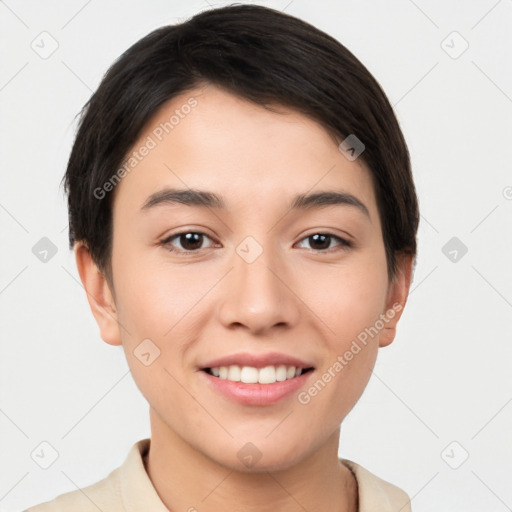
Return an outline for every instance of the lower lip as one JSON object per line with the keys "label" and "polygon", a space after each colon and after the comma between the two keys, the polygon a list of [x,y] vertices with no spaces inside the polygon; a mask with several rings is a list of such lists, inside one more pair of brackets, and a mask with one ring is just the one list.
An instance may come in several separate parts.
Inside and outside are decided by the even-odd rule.
{"label": "lower lip", "polygon": [[315,370],[311,370],[291,379],[270,384],[250,384],[239,382],[234,382],[226,379],[222,379],[209,374],[205,371],[200,372],[205,376],[209,385],[226,397],[242,405],[268,406],[276,403],[296,392],[303,386],[305,382]]}

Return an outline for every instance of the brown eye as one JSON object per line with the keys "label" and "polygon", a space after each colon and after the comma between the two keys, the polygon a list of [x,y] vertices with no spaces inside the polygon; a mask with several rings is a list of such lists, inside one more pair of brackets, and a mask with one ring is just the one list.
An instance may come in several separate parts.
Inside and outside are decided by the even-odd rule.
{"label": "brown eye", "polygon": [[[203,233],[197,232],[181,232],[173,235],[164,240],[162,243],[168,250],[178,252],[195,252],[203,248],[202,246],[205,239],[209,239],[209,237]],[[178,247],[172,243],[173,241],[179,243]]]}
{"label": "brown eye", "polygon": [[340,246],[342,246],[342,248],[351,247],[351,244],[346,240],[334,235],[327,233],[317,233],[307,236],[302,240],[308,240],[312,250],[325,252],[331,248],[331,243],[334,241],[338,241]]}

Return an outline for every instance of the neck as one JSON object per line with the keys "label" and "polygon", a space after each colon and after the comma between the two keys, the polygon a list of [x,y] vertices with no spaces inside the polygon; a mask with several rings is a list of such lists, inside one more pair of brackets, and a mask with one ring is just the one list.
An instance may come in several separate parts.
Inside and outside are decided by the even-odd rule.
{"label": "neck", "polygon": [[165,425],[151,407],[151,441],[145,464],[147,473],[161,500],[170,511],[223,512],[230,509],[236,502],[237,508],[249,512],[274,512],[276,508],[282,512],[295,512],[299,510],[329,510],[339,512],[356,512],[358,508],[357,482],[349,469],[339,461],[338,452],[340,429],[338,428],[319,449],[303,458],[296,464],[284,470],[275,471],[243,472],[224,466],[197,450]]}

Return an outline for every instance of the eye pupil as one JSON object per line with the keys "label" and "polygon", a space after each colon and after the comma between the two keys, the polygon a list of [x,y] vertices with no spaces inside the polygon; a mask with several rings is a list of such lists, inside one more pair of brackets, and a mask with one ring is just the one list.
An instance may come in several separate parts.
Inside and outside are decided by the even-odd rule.
{"label": "eye pupil", "polygon": [[180,241],[184,249],[189,250],[193,250],[201,247],[202,243],[202,234],[198,233],[186,233],[180,235]]}
{"label": "eye pupil", "polygon": [[[329,248],[330,242],[330,235],[320,234],[315,234],[309,237],[312,238],[317,245],[318,246],[312,248],[319,250],[327,248]],[[318,245],[319,245],[321,246],[319,248]],[[319,244],[317,243],[320,242]]]}

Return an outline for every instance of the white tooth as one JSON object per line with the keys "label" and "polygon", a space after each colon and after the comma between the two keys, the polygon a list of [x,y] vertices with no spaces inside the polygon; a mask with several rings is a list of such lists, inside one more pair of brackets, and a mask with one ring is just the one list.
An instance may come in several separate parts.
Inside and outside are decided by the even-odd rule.
{"label": "white tooth", "polygon": [[286,380],[287,375],[287,371],[286,366],[282,365],[281,365],[277,367],[276,368],[276,381],[282,381]]}
{"label": "white tooth", "polygon": [[241,373],[240,367],[236,365],[233,365],[229,367],[227,379],[231,381],[239,382],[241,379],[240,375]]}
{"label": "white tooth", "polygon": [[240,379],[243,383],[257,383],[258,381],[258,369],[253,367],[244,366],[241,370]]}
{"label": "white tooth", "polygon": [[276,371],[274,366],[266,366],[268,367],[261,368],[259,371],[259,375],[258,382],[262,384],[268,384],[276,382]]}
{"label": "white tooth", "polygon": [[241,382],[253,384],[255,383],[266,384],[270,384],[287,380],[293,378],[302,374],[302,368],[297,368],[293,366],[287,367],[284,365],[275,366],[271,365],[260,369],[248,366],[241,367],[237,365],[230,366],[210,367],[211,374],[222,379],[226,379],[235,382]]}
{"label": "white tooth", "polygon": [[291,366],[287,368],[287,373],[286,375],[287,379],[290,379],[294,377],[295,375],[295,367],[293,366]]}

